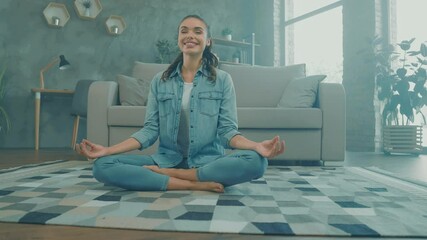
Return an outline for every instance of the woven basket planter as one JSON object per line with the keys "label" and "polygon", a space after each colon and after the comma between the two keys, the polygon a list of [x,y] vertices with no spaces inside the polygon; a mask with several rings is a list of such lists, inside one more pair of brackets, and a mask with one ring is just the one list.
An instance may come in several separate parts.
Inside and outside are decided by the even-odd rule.
{"label": "woven basket planter", "polygon": [[388,154],[393,153],[406,153],[419,155],[422,151],[422,126],[404,125],[406,126],[383,126],[383,149],[384,153]]}

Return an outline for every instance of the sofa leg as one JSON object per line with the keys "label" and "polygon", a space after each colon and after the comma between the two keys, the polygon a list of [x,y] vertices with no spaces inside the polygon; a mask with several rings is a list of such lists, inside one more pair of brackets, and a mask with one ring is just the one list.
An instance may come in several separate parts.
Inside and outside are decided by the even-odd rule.
{"label": "sofa leg", "polygon": [[75,147],[77,139],[79,125],[80,117],[79,115],[76,115],[74,120],[73,131],[72,137],[71,144],[72,149],[75,149]]}

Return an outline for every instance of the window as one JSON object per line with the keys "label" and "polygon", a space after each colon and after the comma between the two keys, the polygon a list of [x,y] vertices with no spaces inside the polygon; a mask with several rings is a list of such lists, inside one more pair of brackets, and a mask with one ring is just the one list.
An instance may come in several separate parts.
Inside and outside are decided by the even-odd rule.
{"label": "window", "polygon": [[[422,43],[427,41],[427,31],[423,28],[420,20],[420,16],[423,16],[424,11],[427,7],[427,1],[423,0],[390,0],[390,17],[391,21],[389,32],[390,30],[390,41],[395,47],[395,51],[401,52],[401,49],[396,45],[404,40],[410,40],[415,37],[414,41],[411,45],[411,51],[418,51]],[[407,56],[407,58],[416,63],[415,57]]]}
{"label": "window", "polygon": [[395,24],[396,28],[395,30],[396,42],[400,42],[403,40],[408,40],[415,37],[416,39],[412,45],[417,48],[413,50],[419,50],[418,46],[423,42],[427,41],[427,32],[425,28],[422,20],[424,15],[427,8],[427,0],[395,0]]}
{"label": "window", "polygon": [[325,74],[328,76],[324,81],[335,82],[342,82],[343,63],[342,22],[342,2],[335,0],[285,0],[285,65],[301,63],[307,63],[307,75],[320,74]]}

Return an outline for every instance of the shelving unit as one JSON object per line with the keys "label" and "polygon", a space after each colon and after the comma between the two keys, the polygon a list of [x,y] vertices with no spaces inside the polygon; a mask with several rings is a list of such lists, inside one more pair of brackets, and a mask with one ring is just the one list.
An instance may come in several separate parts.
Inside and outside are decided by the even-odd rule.
{"label": "shelving unit", "polygon": [[[102,6],[100,2],[100,0],[75,0],[74,2],[74,6],[77,14],[79,18],[86,20],[94,20],[102,10]],[[90,1],[91,3],[91,7],[87,9],[83,6],[83,2],[85,2],[86,1]]]}
{"label": "shelving unit", "polygon": [[240,51],[240,62],[238,63],[227,61],[225,61],[221,60],[220,63],[230,64],[234,64],[255,65],[255,47],[259,47],[261,45],[255,43],[255,33],[252,33],[252,37],[251,42],[247,42],[231,40],[227,40],[222,38],[213,38],[214,45],[220,45],[225,46],[232,47],[236,49],[236,51]]}
{"label": "shelving unit", "polygon": [[69,12],[68,11],[65,5],[60,3],[50,2],[52,3],[49,3],[45,9],[44,8],[43,14],[49,26],[56,27],[64,27],[70,18]]}
{"label": "shelving unit", "polygon": [[126,26],[126,24],[123,17],[115,15],[110,15],[105,22],[105,25],[108,33],[112,35],[120,35],[125,30]]}

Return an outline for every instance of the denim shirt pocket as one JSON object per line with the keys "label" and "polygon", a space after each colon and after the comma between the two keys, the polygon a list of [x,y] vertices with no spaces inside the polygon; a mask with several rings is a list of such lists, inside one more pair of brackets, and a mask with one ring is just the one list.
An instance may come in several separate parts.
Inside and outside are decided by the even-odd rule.
{"label": "denim shirt pocket", "polygon": [[221,101],[223,98],[223,94],[222,92],[214,91],[209,91],[205,92],[200,92],[199,95],[199,109],[201,114],[213,117],[214,116],[218,116],[219,112]]}
{"label": "denim shirt pocket", "polygon": [[159,114],[160,117],[163,117],[168,115],[172,113],[173,111],[173,100],[174,94],[172,93],[158,93]]}

